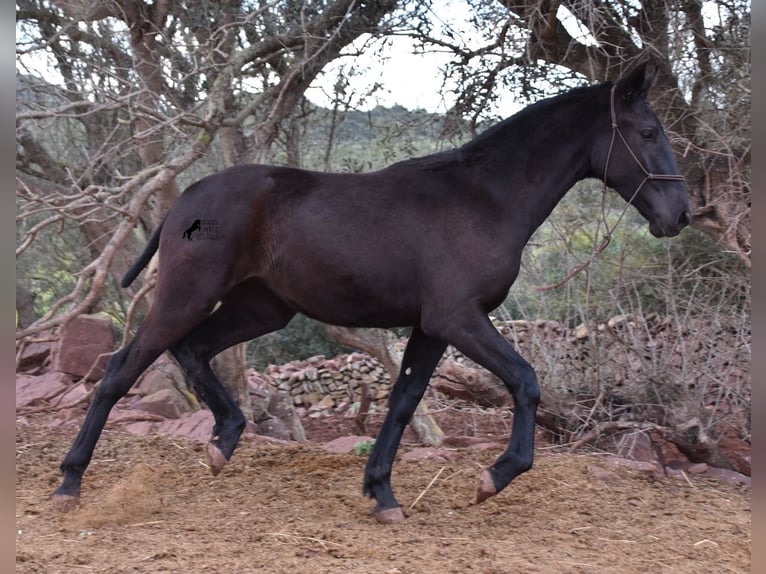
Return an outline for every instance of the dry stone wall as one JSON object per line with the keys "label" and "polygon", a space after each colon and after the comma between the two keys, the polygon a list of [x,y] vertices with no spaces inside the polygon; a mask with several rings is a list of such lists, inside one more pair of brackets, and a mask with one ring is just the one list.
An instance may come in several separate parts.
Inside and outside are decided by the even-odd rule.
{"label": "dry stone wall", "polygon": [[377,360],[363,353],[355,353],[343,355],[328,359],[320,355],[304,360],[276,366],[270,366],[262,373],[270,379],[275,388],[290,395],[297,407],[308,408],[314,406],[330,408],[360,401],[363,383],[367,384],[370,396],[375,400],[383,400],[387,398],[391,381],[387,372]]}
{"label": "dry stone wall", "polygon": [[[550,391],[558,390],[564,394],[577,393],[576,386],[607,384],[631,396],[637,386],[645,389],[647,382],[695,385],[695,370],[701,369],[723,382],[742,389],[749,378],[749,334],[727,325],[686,324],[681,330],[672,320],[654,315],[650,316],[618,315],[600,323],[582,324],[570,329],[555,321],[494,321],[496,327],[535,367],[542,383]],[[262,375],[273,387],[290,395],[295,405],[302,408],[320,407],[332,408],[360,401],[361,388],[365,382],[373,401],[383,402],[388,397],[391,382],[388,373],[378,361],[366,354],[357,352],[330,358],[319,356],[282,365],[268,367]],[[445,354],[446,358],[462,363],[471,363],[450,347]]]}

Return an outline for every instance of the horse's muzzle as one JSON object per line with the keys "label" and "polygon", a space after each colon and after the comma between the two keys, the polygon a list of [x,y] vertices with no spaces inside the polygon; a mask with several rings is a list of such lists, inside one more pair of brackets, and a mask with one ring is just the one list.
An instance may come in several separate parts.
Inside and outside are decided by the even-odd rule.
{"label": "horse's muzzle", "polygon": [[687,209],[683,209],[675,220],[668,223],[664,223],[656,219],[650,222],[649,228],[652,235],[658,238],[665,237],[672,237],[676,236],[686,227],[691,223],[691,212]]}

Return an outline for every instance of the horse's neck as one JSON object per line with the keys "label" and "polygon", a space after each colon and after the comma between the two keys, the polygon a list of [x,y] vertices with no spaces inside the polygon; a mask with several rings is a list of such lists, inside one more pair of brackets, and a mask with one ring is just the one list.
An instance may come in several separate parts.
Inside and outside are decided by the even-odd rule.
{"label": "horse's neck", "polygon": [[569,189],[578,181],[593,175],[590,164],[590,156],[598,122],[587,117],[596,115],[592,106],[582,105],[583,110],[569,109],[540,109],[538,113],[515,122],[511,120],[500,125],[485,137],[476,141],[477,149],[489,189],[501,199],[511,218],[518,219],[515,223],[528,227],[527,238],[547,218]]}

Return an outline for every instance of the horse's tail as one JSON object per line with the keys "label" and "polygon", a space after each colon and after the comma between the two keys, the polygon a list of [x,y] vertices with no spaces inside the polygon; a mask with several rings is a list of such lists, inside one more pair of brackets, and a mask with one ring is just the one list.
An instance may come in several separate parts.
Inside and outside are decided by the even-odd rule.
{"label": "horse's tail", "polygon": [[165,220],[163,220],[151,236],[144,250],[137,260],[125,274],[121,281],[121,286],[126,289],[135,279],[140,272],[149,262],[159,247],[160,233],[164,224]]}

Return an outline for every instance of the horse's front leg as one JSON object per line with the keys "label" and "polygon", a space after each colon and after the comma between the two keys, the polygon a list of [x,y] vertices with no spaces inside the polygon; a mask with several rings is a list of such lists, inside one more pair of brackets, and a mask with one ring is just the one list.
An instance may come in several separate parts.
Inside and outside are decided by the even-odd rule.
{"label": "horse's front leg", "polygon": [[376,499],[375,516],[380,523],[395,523],[404,519],[404,515],[399,504],[394,496],[391,485],[391,474],[393,462],[403,433],[424,393],[431,375],[447,345],[440,340],[426,335],[419,328],[414,327],[405,351],[399,375],[393,387],[389,400],[389,409],[366,466],[363,489],[364,494]]}
{"label": "horse's front leg", "polygon": [[540,389],[534,368],[516,352],[508,341],[496,330],[487,316],[478,311],[467,310],[464,314],[454,314],[452,320],[442,333],[443,338],[472,360],[494,373],[501,379],[510,392],[514,401],[514,412],[511,436],[508,447],[495,463],[480,475],[477,493],[477,502],[481,502],[501,491],[517,476],[532,467],[534,456],[535,418],[540,396]]}

